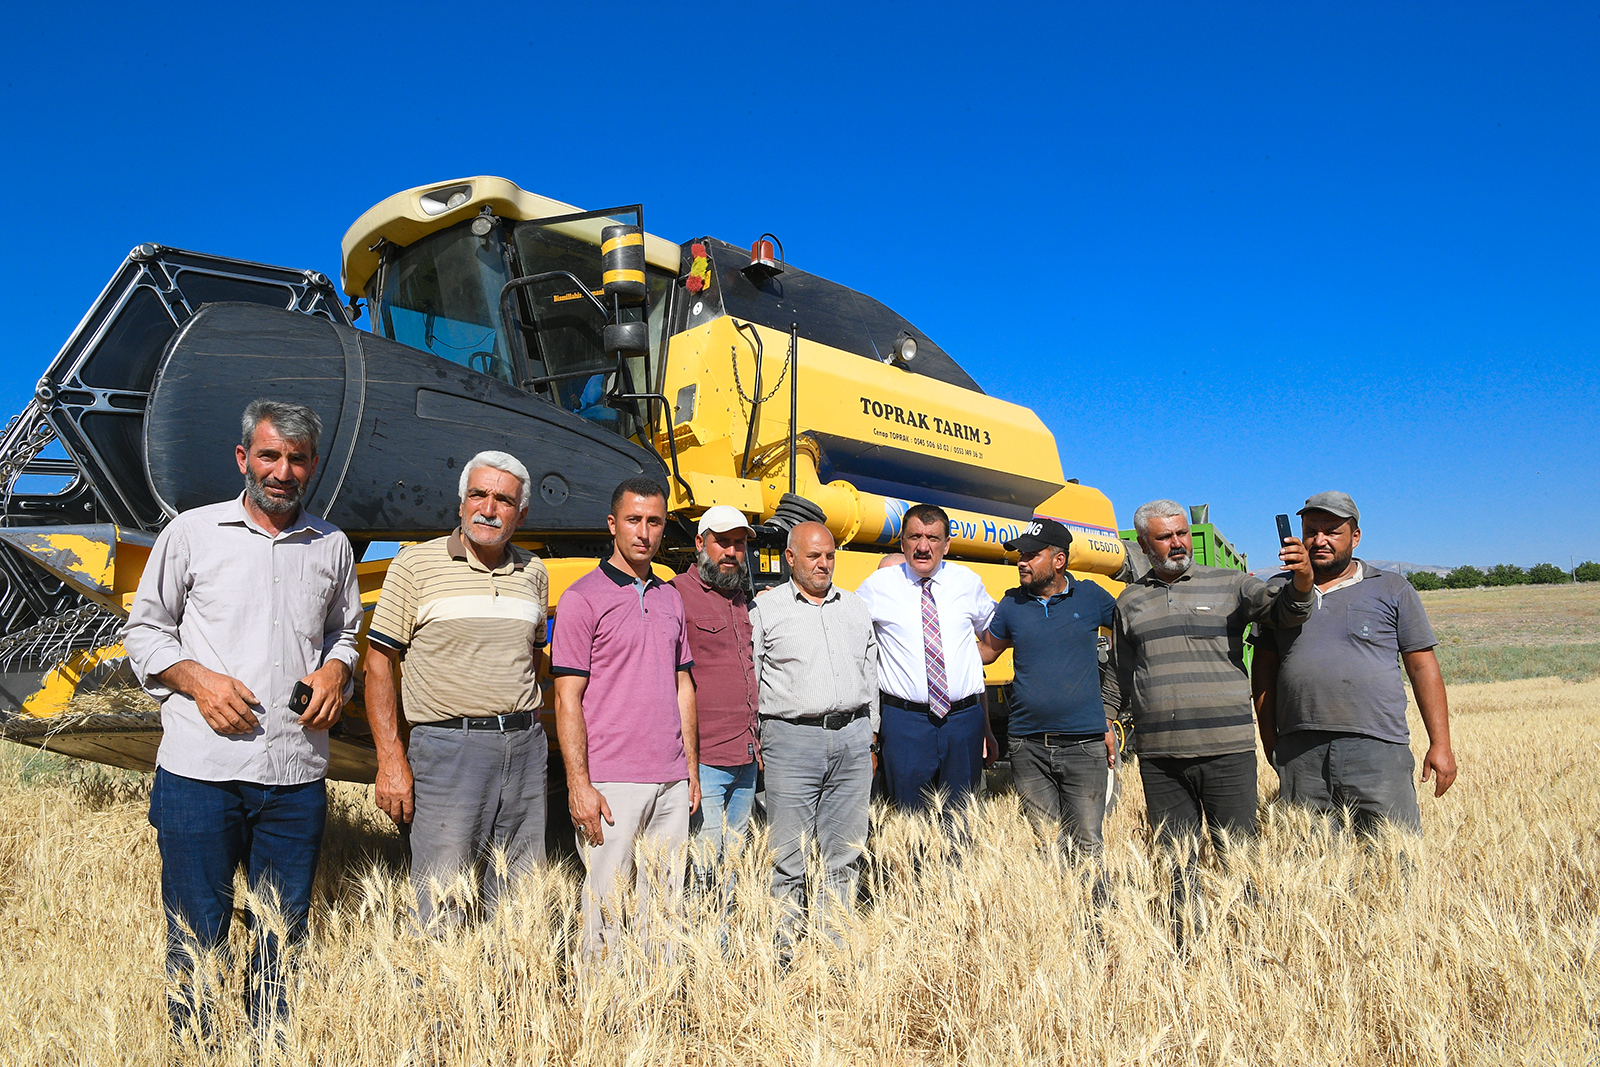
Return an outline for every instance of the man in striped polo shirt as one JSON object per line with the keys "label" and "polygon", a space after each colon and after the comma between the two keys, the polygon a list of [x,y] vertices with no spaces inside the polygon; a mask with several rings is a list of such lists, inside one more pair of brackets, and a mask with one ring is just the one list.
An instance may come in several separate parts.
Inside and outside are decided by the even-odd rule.
{"label": "man in striped polo shirt", "polygon": [[1255,834],[1257,823],[1257,772],[1250,684],[1243,663],[1244,634],[1253,621],[1275,628],[1299,627],[1310,615],[1314,604],[1313,574],[1306,548],[1297,538],[1285,541],[1279,555],[1293,579],[1275,593],[1263,581],[1238,570],[1193,565],[1191,532],[1184,509],[1169,499],[1142,504],[1133,517],[1140,544],[1151,562],[1151,572],[1125,587],[1115,606],[1114,653],[1123,705],[1131,710],[1149,820],[1159,841],[1170,848],[1178,838],[1198,836],[1203,821],[1220,850],[1225,832],[1237,837]]}
{"label": "man in striped polo shirt", "polygon": [[[509,543],[528,507],[530,486],[527,468],[508,453],[485,450],[466,463],[459,482],[461,526],[449,535],[402,549],[390,565],[369,629],[364,700],[377,754],[376,800],[409,838],[419,924],[458,923],[479,906],[491,910],[515,878],[545,861],[548,741],[538,717],[537,648],[543,643],[549,578],[541,560]],[[474,864],[483,866],[481,901],[463,902],[447,892],[450,881]],[[404,658],[403,701],[397,700],[394,669]],[[398,734],[400,705],[412,727],[408,744]],[[497,848],[504,851],[506,867],[486,862]]]}

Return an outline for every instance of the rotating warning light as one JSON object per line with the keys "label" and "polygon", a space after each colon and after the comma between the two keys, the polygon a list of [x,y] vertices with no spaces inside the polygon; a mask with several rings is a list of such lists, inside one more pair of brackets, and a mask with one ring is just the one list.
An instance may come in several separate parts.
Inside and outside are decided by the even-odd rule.
{"label": "rotating warning light", "polygon": [[776,236],[770,233],[764,233],[752,244],[750,263],[740,270],[755,284],[760,285],[770,278],[783,273],[785,268],[782,245]]}

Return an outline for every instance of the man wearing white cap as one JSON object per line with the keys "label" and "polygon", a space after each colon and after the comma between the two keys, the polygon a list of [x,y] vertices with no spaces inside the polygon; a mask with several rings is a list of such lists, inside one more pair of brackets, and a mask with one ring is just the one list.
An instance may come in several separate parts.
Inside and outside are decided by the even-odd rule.
{"label": "man wearing white cap", "polygon": [[747,542],[752,530],[744,514],[729,505],[715,505],[701,517],[696,538],[697,565],[671,580],[685,605],[698,713],[699,759],[702,805],[691,821],[691,857],[697,880],[703,888],[712,884],[715,866],[736,852],[750,820],[759,762],[758,683],[752,656]]}

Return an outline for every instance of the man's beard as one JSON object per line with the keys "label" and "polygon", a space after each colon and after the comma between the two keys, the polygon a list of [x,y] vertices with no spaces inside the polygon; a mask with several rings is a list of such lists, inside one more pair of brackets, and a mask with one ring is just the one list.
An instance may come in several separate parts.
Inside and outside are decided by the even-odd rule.
{"label": "man's beard", "polygon": [[1046,573],[1042,576],[1023,582],[1021,587],[1026,594],[1035,597],[1041,596],[1054,581],[1056,576],[1054,571]]}
{"label": "man's beard", "polygon": [[1187,571],[1192,560],[1192,555],[1186,551],[1180,556],[1175,549],[1166,559],[1158,562],[1152,560],[1152,570],[1157,577],[1165,580],[1179,577]]}
{"label": "man's beard", "polygon": [[1312,566],[1315,579],[1319,581],[1325,581],[1342,575],[1349,566],[1353,557],[1353,545],[1351,550],[1341,555],[1336,556],[1332,561],[1326,564],[1319,564],[1313,561]]}
{"label": "man's beard", "polygon": [[698,553],[697,568],[699,575],[708,586],[724,591],[733,591],[746,587],[748,580],[748,569],[745,561],[737,560],[734,571],[727,571],[717,564],[712,563],[707,555],[703,551]]}
{"label": "man's beard", "polygon": [[286,498],[279,499],[268,495],[264,487],[247,464],[245,473],[246,493],[251,502],[265,513],[275,515],[290,514],[298,508],[305,491],[304,484],[297,481],[282,481],[275,479],[269,479],[275,488],[290,490]]}

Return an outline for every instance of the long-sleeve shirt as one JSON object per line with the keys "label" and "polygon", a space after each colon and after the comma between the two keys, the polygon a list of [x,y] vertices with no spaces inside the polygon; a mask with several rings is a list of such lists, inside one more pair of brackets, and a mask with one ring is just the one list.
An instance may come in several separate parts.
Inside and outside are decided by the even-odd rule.
{"label": "long-sleeve shirt", "polygon": [[[124,633],[124,643],[137,679],[161,704],[163,735],[155,762],[171,773],[200,780],[282,785],[301,784],[325,777],[328,760],[328,734],[303,728],[289,702],[295,683],[335,658],[354,671],[357,661],[356,634],[363,615],[352,550],[341,530],[304,510],[284,532],[274,535],[248,517],[242,497],[180,513],[158,537],[144,569]],[[220,735],[213,730],[190,697],[162,686],[156,676],[185,659],[241,681],[261,703],[251,706],[259,725],[250,734]]]}
{"label": "long-sleeve shirt", "polygon": [[[879,684],[881,691],[905,701],[928,703],[927,658],[922,611],[923,584],[906,562],[898,566],[878,569],[863,581],[857,591],[873,617],[879,644]],[[987,629],[997,606],[975,571],[959,564],[944,561],[932,577],[930,587],[940,623],[940,636],[949,698],[953,701],[980,694],[985,690],[984,672],[976,638]]]}
{"label": "long-sleeve shirt", "polygon": [[675,577],[670,583],[680,594],[688,621],[688,636],[692,656],[699,738],[698,759],[701,764],[726,767],[752,764],[758,740],[758,688],[752,654],[752,637],[748,594],[742,589],[724,591],[707,586],[696,567]]}
{"label": "long-sleeve shirt", "polygon": [[1299,627],[1309,618],[1315,602],[1313,592],[1299,593],[1292,583],[1275,592],[1259,579],[1240,571],[1196,565],[1168,584],[1151,573],[1126,586],[1116,602],[1114,653],[1122,702],[1133,716],[1136,750],[1144,757],[1199,757],[1254,750],[1255,735],[1249,683],[1243,660],[1244,633],[1252,621],[1274,628]]}
{"label": "long-sleeve shirt", "polygon": [[878,647],[871,614],[857,595],[832,586],[820,605],[810,602],[791,580],[760,595],[751,611],[752,637],[762,716],[793,720],[867,707],[875,733],[879,724]]}

